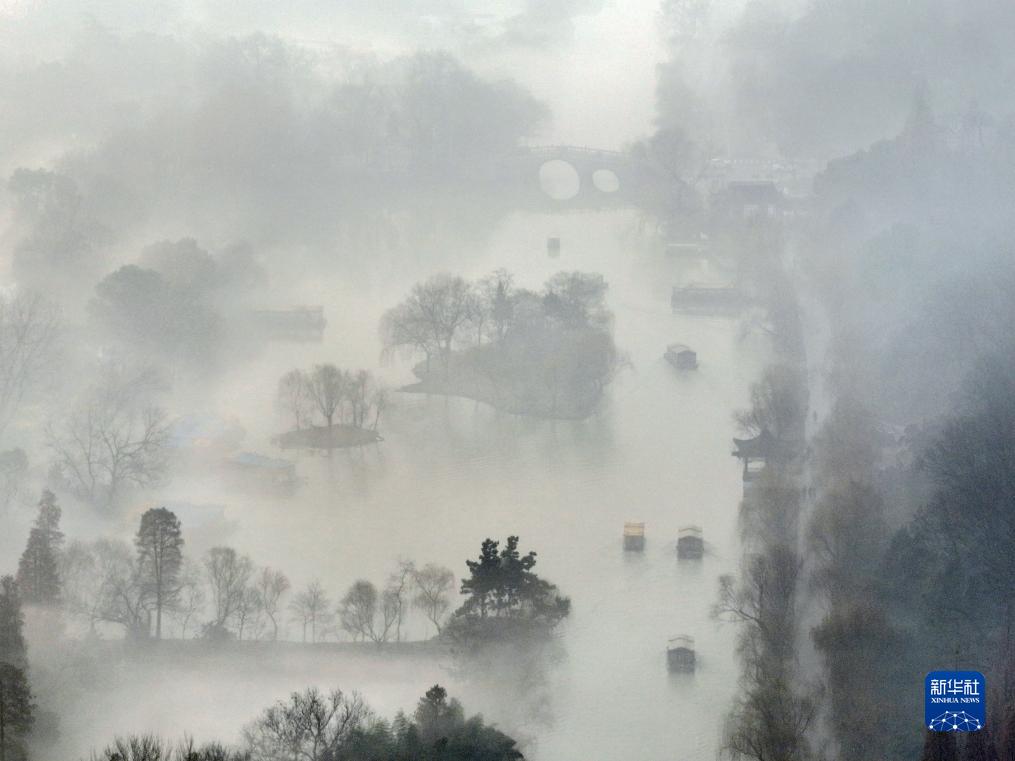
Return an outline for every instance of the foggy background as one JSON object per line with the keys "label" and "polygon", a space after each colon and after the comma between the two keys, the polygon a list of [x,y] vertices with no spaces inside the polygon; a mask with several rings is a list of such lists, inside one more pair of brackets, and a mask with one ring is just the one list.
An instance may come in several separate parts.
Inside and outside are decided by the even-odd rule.
{"label": "foggy background", "polygon": [[[356,691],[389,720],[438,683],[535,758],[915,758],[923,742],[903,691],[948,657],[989,674],[999,714],[1010,697],[1010,453],[1011,213],[1015,172],[1015,6],[994,0],[724,2],[719,0],[496,2],[105,2],[0,0],[0,258],[4,376],[0,381],[0,574],[16,574],[45,488],[59,499],[64,593],[57,610],[25,602],[28,675],[41,712],[28,747],[37,758],[86,758],[118,735],[149,733],[233,744],[266,706],[308,686]],[[457,589],[483,539],[516,536],[538,555],[537,572],[570,598],[571,613],[553,629],[552,655],[490,656],[488,674],[461,668],[419,609],[407,610],[396,643],[358,643],[336,620],[336,605],[359,578],[383,588],[402,561],[443,566],[455,574],[448,616],[462,603]],[[212,602],[165,618],[162,642],[136,645],[122,621],[72,608],[70,548],[109,539],[133,544],[144,511],[164,505],[182,522],[184,566],[198,578],[211,548],[225,546],[289,577],[277,644],[260,612],[256,630],[215,648],[199,636]],[[556,345],[525,332],[514,362],[524,394],[498,405],[479,381],[429,377],[429,360],[391,339],[389,313],[421,283],[444,272],[481,288],[498,269],[510,272],[517,315],[562,298],[549,284],[559,271],[603,276],[602,325],[591,316]],[[328,364],[368,371],[377,415],[361,446],[280,448],[294,424],[278,390],[284,374]],[[117,494],[85,489],[66,455],[82,425],[112,405],[131,427],[156,408],[166,427],[161,472],[123,481]],[[765,699],[801,719],[786,746],[766,756],[753,745]],[[287,605],[315,581],[326,591],[329,620],[311,643]],[[321,306],[324,328],[308,340],[271,334],[269,311]],[[766,431],[783,445],[753,487],[732,446]],[[736,308],[678,309],[676,289],[707,284],[735,294]],[[893,707],[865,740],[858,715],[882,699],[861,682],[897,676]],[[697,642],[694,674],[667,673],[667,640],[684,633]],[[700,563],[675,559],[678,531],[701,525],[706,549]],[[481,352],[483,325],[457,334],[445,370]],[[25,360],[15,310],[29,304],[40,351]],[[698,369],[679,373],[662,356],[677,341],[697,351]],[[624,522],[646,522],[645,552],[621,550]],[[962,606],[931,601],[942,579],[967,586]],[[975,517],[951,539],[948,513],[963,509]],[[527,385],[546,381],[555,406]],[[757,590],[774,577],[776,604]]]}

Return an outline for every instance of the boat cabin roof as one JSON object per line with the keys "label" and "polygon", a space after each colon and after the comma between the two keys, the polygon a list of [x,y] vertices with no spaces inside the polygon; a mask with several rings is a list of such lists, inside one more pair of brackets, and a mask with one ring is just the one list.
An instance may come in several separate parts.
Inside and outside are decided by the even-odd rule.
{"label": "boat cabin roof", "polygon": [[631,536],[640,536],[644,535],[645,522],[625,522],[624,527],[624,535]]}
{"label": "boat cabin roof", "polygon": [[695,352],[691,348],[684,344],[678,343],[674,343],[667,346],[667,351],[677,354],[689,353],[694,354]]}

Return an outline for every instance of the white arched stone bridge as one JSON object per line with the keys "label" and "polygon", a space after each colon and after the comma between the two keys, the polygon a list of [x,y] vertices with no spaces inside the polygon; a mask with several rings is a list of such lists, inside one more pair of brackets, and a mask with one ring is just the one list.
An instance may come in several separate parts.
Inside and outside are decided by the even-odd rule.
{"label": "white arched stone bridge", "polygon": [[673,181],[667,179],[649,162],[625,152],[596,148],[565,145],[523,147],[503,158],[502,168],[521,192],[523,205],[548,210],[578,210],[635,207],[666,193]]}

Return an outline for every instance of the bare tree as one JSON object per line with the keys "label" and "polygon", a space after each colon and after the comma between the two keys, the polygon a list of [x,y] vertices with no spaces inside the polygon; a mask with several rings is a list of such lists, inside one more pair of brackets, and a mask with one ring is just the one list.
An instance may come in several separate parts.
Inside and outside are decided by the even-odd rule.
{"label": "bare tree", "polygon": [[93,755],[94,761],[171,761],[173,754],[172,748],[159,737],[149,734],[143,735],[131,735],[124,737],[117,737],[97,755]]}
{"label": "bare tree", "polygon": [[342,371],[332,364],[315,365],[309,376],[309,382],[307,387],[310,397],[325,420],[328,428],[332,427],[335,414],[339,409],[345,396],[348,383],[346,376]]}
{"label": "bare tree", "polygon": [[738,652],[743,663],[743,695],[736,700],[726,723],[724,749],[734,759],[805,761],[810,757],[807,734],[816,714],[815,688],[804,684],[796,670],[795,653],[795,591],[800,565],[795,551],[787,546],[776,544],[759,553],[749,555],[745,558],[739,582],[730,576],[721,576],[719,598],[713,610],[715,618],[740,624]]}
{"label": "bare tree", "polygon": [[374,414],[373,420],[371,424],[371,429],[376,431],[379,421],[381,415],[388,405],[388,390],[381,386],[377,386],[374,390],[371,402]]}
{"label": "bare tree", "polygon": [[432,360],[439,352],[439,346],[436,342],[431,330],[420,311],[413,308],[410,304],[404,302],[384,312],[380,328],[385,353],[402,352],[410,355],[416,352],[422,353],[425,359],[427,375],[430,371]]}
{"label": "bare tree", "polygon": [[482,282],[473,285],[466,303],[468,327],[474,332],[475,346],[481,346],[490,320],[491,313],[490,304],[482,288]]}
{"label": "bare tree", "polygon": [[389,641],[392,637],[391,631],[393,627],[400,626],[404,613],[405,605],[404,601],[396,590],[392,588],[386,588],[381,596],[381,604],[380,608],[381,618],[379,626],[373,631],[373,641],[379,646]]}
{"label": "bare tree", "polygon": [[149,369],[132,375],[113,370],[107,372],[102,383],[87,393],[68,417],[57,424],[47,426],[46,434],[49,446],[55,455],[54,468],[76,494],[94,504],[108,507],[115,505],[126,485],[146,486],[158,482],[164,474],[169,426],[164,411],[150,401],[158,382],[156,375]]}
{"label": "bare tree", "polygon": [[314,581],[309,584],[305,590],[296,595],[290,607],[297,619],[301,623],[303,641],[307,642],[307,628],[309,625],[311,632],[311,641],[316,643],[318,625],[326,625],[330,620],[328,613],[329,602],[325,591],[319,582]]}
{"label": "bare tree", "polygon": [[60,317],[58,308],[38,294],[22,292],[0,296],[0,433],[6,428],[16,415],[29,389],[44,374],[54,357],[56,340],[59,332]]}
{"label": "bare tree", "polygon": [[421,610],[434,625],[438,634],[442,631],[443,622],[451,606],[451,596],[454,589],[455,577],[451,570],[435,564],[429,563],[422,568],[416,571],[413,578],[417,592],[413,600],[414,606]]}
{"label": "bare tree", "polygon": [[129,637],[147,638],[150,634],[150,607],[149,589],[128,546],[121,542],[100,540],[95,546],[102,573],[103,583],[102,587],[103,597],[100,610],[103,620],[123,625]]}
{"label": "bare tree", "polygon": [[802,434],[806,409],[806,399],[801,396],[803,385],[795,369],[780,364],[767,367],[763,377],[751,387],[751,404],[749,409],[737,413],[736,418],[738,425],[745,433],[756,435],[765,431],[784,441],[798,439]]}
{"label": "bare tree", "polygon": [[392,607],[390,612],[393,617],[392,622],[395,628],[395,641],[401,641],[402,626],[410,604],[409,596],[416,574],[415,564],[411,561],[400,560],[397,569],[389,576],[382,603],[385,602]]}
{"label": "bare tree", "polygon": [[798,694],[793,680],[771,675],[743,695],[736,698],[724,728],[723,749],[732,760],[749,759],[756,761],[808,761],[813,757],[805,740],[817,715],[817,704],[811,696]]}
{"label": "bare tree", "polygon": [[99,564],[92,546],[85,542],[75,540],[70,543],[59,556],[59,575],[63,583],[62,597],[65,608],[68,612],[84,619],[92,632],[97,622],[102,620],[100,610],[102,603],[101,587],[103,581]]}
{"label": "bare tree", "polygon": [[293,693],[287,701],[281,701],[265,710],[261,717],[244,729],[245,743],[253,761],[323,761],[327,759],[343,757],[342,751],[358,731],[370,722],[372,715],[360,697],[354,693],[348,696],[336,689],[326,695],[313,688],[300,693]]}
{"label": "bare tree", "polygon": [[[377,385],[372,375],[369,371],[361,369],[350,375],[347,380],[346,392],[352,425],[359,428],[364,428],[372,407],[376,401]],[[379,412],[375,416],[374,427],[379,416]]]}
{"label": "bare tree", "polygon": [[204,610],[207,599],[199,567],[192,561],[185,559],[180,572],[178,582],[178,592],[172,608],[172,615],[180,625],[180,639],[186,639],[189,625],[193,618]]}
{"label": "bare tree", "polygon": [[279,628],[278,617],[282,597],[290,588],[290,583],[287,577],[280,571],[266,567],[261,570],[255,585],[258,594],[260,607],[271,623],[272,629],[272,640],[277,641]]}
{"label": "bare tree", "polygon": [[248,557],[238,555],[233,548],[219,546],[209,550],[204,563],[211,593],[211,598],[214,614],[211,624],[217,628],[225,628],[229,622],[235,618],[243,603],[252,569],[252,564]]}
{"label": "bare tree", "polygon": [[280,408],[285,412],[292,415],[296,429],[299,430],[311,422],[314,404],[310,391],[310,381],[306,374],[297,368],[285,374],[279,381],[277,400]]}
{"label": "bare tree", "polygon": [[257,638],[263,623],[262,615],[263,611],[260,605],[260,595],[258,589],[253,586],[246,587],[239,599],[235,614],[237,639],[242,641],[246,632],[253,638]]}
{"label": "bare tree", "polygon": [[712,616],[719,620],[746,624],[741,635],[758,640],[751,649],[786,657],[790,656],[793,643],[795,615],[794,606],[795,600],[794,593],[800,566],[796,553],[788,547],[776,546],[763,553],[752,554],[745,558],[739,581],[730,575],[721,576],[718,600],[713,607]]}
{"label": "bare tree", "polygon": [[349,589],[339,605],[339,617],[341,627],[356,639],[362,641],[368,639],[380,645],[390,640],[391,629],[399,618],[402,605],[395,590],[389,589],[379,596],[376,587],[367,580],[358,580]]}
{"label": "bare tree", "polygon": [[442,273],[414,286],[406,300],[386,313],[382,319],[381,330],[386,350],[398,350],[421,351],[425,356],[429,373],[431,360],[435,355],[441,360],[445,374],[449,371],[452,350],[462,331],[468,324],[475,307],[472,289],[464,279]]}
{"label": "bare tree", "polygon": [[145,582],[131,547],[122,541],[99,540],[90,544],[74,541],[61,555],[61,574],[64,581],[64,600],[69,610],[85,618],[92,630],[99,621],[123,625],[128,637],[144,638],[150,635],[149,618],[150,608],[149,587]]}
{"label": "bare tree", "polygon": [[338,609],[340,624],[342,628],[357,640],[364,640],[373,637],[374,618],[377,612],[378,593],[374,585],[367,580],[358,580],[350,588],[341,601]]}
{"label": "bare tree", "polygon": [[207,743],[199,746],[190,736],[175,744],[167,742],[154,734],[136,735],[118,736],[100,752],[91,754],[92,761],[250,761],[250,755],[240,750],[235,750],[216,742]]}
{"label": "bare tree", "polygon": [[332,364],[316,365],[309,373],[298,370],[289,371],[280,381],[279,392],[280,404],[294,416],[298,430],[305,423],[312,423],[314,410],[320,413],[329,429],[337,418],[342,424],[347,422],[356,428],[365,429],[368,424],[375,430],[387,400],[386,393],[368,370],[344,371]]}

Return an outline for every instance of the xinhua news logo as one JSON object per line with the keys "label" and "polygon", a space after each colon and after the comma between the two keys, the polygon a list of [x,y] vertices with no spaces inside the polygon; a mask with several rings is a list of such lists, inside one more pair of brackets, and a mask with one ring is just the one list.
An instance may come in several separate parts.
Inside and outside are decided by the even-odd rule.
{"label": "xinhua news logo", "polygon": [[934,671],[927,675],[925,681],[925,724],[931,731],[948,732],[968,732],[977,731],[984,727],[986,714],[985,691],[985,679],[981,673],[974,671]]}

